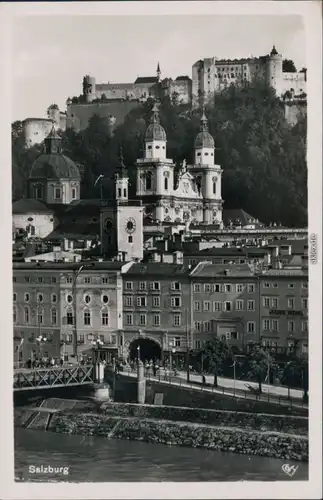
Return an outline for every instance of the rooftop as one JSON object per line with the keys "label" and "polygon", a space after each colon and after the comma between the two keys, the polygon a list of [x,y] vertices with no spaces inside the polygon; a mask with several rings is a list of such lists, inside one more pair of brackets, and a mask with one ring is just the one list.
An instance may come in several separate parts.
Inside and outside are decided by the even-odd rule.
{"label": "rooftop", "polygon": [[239,277],[254,276],[255,272],[251,266],[247,264],[236,265],[232,264],[230,266],[221,264],[213,264],[210,262],[200,262],[193,270],[190,275],[193,277],[205,278],[224,277]]}
{"label": "rooftop", "polygon": [[106,270],[117,271],[122,270],[122,267],[127,263],[120,261],[107,261],[97,262],[82,261],[77,263],[63,262],[19,262],[13,263],[13,270],[38,270],[69,271],[77,271],[83,266],[82,272],[85,271],[102,271]]}
{"label": "rooftop", "polygon": [[126,274],[131,276],[140,275],[149,275],[162,277],[169,278],[179,276],[188,276],[188,272],[183,265],[174,264],[168,263],[158,263],[150,262],[148,263],[136,263],[132,265],[126,273]]}
{"label": "rooftop", "polygon": [[42,213],[51,214],[54,212],[46,204],[38,200],[31,199],[27,198],[22,198],[12,204],[12,213],[15,214],[38,213],[38,214]]}

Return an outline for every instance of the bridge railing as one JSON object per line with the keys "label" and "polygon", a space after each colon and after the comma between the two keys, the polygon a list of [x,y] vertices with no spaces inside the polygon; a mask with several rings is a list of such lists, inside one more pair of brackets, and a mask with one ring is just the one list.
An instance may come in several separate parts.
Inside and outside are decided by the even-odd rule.
{"label": "bridge railing", "polygon": [[14,370],[13,384],[14,390],[30,390],[38,388],[46,388],[59,387],[76,386],[88,384],[92,384],[95,380],[95,369],[93,365],[76,365],[72,366],[28,369],[29,368],[18,368]]}

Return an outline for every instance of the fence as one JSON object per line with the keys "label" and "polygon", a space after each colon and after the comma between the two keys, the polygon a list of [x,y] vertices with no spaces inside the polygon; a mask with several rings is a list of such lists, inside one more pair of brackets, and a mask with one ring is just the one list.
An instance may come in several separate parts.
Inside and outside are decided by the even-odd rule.
{"label": "fence", "polygon": [[[149,370],[145,370],[145,376],[147,380],[150,380],[171,385],[193,389],[211,393],[220,394],[243,398],[251,400],[260,401],[277,404],[283,406],[308,408],[308,404],[299,399],[295,400],[280,396],[268,393],[266,394],[263,393],[259,394],[254,393],[249,390],[244,390],[236,388],[228,388],[205,383],[205,384],[197,382],[189,382],[178,376],[172,376],[166,373],[161,373],[160,371],[155,375]],[[133,377],[137,377],[137,370],[128,368],[119,373]]]}

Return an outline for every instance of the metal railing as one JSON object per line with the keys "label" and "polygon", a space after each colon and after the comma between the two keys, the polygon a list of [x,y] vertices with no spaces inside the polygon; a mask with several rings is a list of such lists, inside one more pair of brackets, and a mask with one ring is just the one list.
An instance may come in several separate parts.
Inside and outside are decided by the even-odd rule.
{"label": "metal railing", "polygon": [[51,388],[56,387],[63,387],[84,385],[93,383],[95,375],[93,365],[75,365],[71,367],[42,368],[30,369],[26,368],[14,370],[13,385],[14,391]]}
{"label": "metal railing", "polygon": [[[210,393],[227,395],[256,401],[260,401],[277,404],[281,406],[308,408],[308,404],[303,402],[302,399],[291,398],[289,399],[286,397],[268,393],[262,393],[258,394],[249,390],[245,390],[237,388],[218,386],[208,383],[203,384],[195,381],[188,381],[180,377],[161,372],[160,371],[155,375],[149,370],[145,370],[145,376],[147,380],[150,380],[168,384],[192,389]],[[137,377],[137,368],[132,369],[128,368],[127,369],[119,372],[119,373],[133,377]]]}

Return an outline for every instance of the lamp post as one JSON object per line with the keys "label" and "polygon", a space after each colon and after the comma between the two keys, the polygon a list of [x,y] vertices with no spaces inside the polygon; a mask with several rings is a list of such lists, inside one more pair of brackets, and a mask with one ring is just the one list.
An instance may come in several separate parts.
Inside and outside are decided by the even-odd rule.
{"label": "lamp post", "polygon": [[95,353],[96,351],[95,361],[95,363],[96,365],[99,361],[99,347],[103,345],[103,343],[100,338],[95,338],[91,343],[93,347],[94,351]]}
{"label": "lamp post", "polygon": [[76,359],[77,362],[77,285],[77,279],[84,267],[85,266],[81,265],[78,270],[75,271],[75,273],[72,285],[72,292],[74,308],[74,326],[73,345],[73,355]]}
{"label": "lamp post", "polygon": [[41,346],[47,342],[47,338],[44,336],[40,335],[36,338],[36,342],[39,346],[39,350],[40,356],[41,359],[42,352],[41,348],[43,347]]}
{"label": "lamp post", "polygon": [[137,362],[139,366],[140,358],[140,346],[138,343],[137,350]]}

